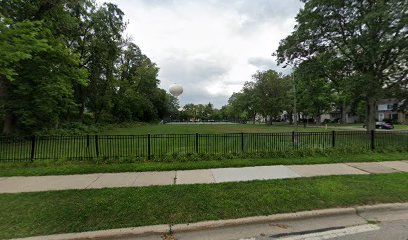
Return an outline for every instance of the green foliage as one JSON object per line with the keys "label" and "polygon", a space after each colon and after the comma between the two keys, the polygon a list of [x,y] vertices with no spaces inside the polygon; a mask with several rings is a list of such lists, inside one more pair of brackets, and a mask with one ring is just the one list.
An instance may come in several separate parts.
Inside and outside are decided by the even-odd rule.
{"label": "green foliage", "polygon": [[288,62],[298,66],[302,63],[309,61],[317,61],[326,77],[337,84],[345,92],[349,92],[355,100],[362,99],[366,102],[368,131],[375,128],[375,102],[382,97],[389,86],[402,85],[405,81],[408,69],[406,68],[408,52],[408,44],[406,40],[408,20],[408,1],[402,1],[364,0],[360,1],[348,0],[337,0],[333,1],[323,0],[311,0],[306,2],[305,7],[298,14],[296,18],[297,23],[293,33],[282,40],[277,51],[278,63]]}
{"label": "green foliage", "polygon": [[326,112],[330,112],[333,103],[335,99],[335,95],[333,91],[333,83],[329,79],[325,77],[317,61],[305,61],[298,67],[294,73],[296,84],[297,96],[298,110],[308,116],[311,116],[315,118],[317,124],[320,124],[320,115]]}
{"label": "green foliage", "polygon": [[197,105],[192,103],[186,104],[183,108],[180,114],[181,119],[189,121],[190,120],[198,121],[217,120],[223,120],[221,115],[220,110],[214,108],[213,103],[212,105],[210,101],[209,103],[204,105],[202,104],[197,104]]}
{"label": "green foliage", "polygon": [[[41,36],[41,34],[44,29],[41,22],[37,22],[25,21],[14,24],[10,19],[5,18],[0,15],[0,42],[2,43],[0,46],[0,73],[2,84],[6,84],[7,81],[13,81],[15,76],[17,75],[15,68],[16,63],[20,61],[32,58],[32,54],[36,52],[46,51],[49,47],[47,43],[47,39]],[[1,90],[5,91],[3,85]]]}
{"label": "green foliage", "polygon": [[290,78],[282,75],[272,70],[268,70],[261,72],[259,71],[255,74],[252,77],[254,81],[245,83],[243,89],[237,93],[233,93],[228,102],[228,114],[233,118],[247,120],[252,119],[255,123],[255,118],[258,113],[269,120],[270,125],[274,119],[279,119],[279,115],[291,108],[292,99],[290,92],[292,84]]}
{"label": "green foliage", "polygon": [[116,5],[109,3],[98,5],[92,0],[71,0],[51,1],[47,0],[35,1],[11,0],[2,2],[0,9],[0,97],[0,121],[3,125],[3,134],[31,134],[37,132],[51,132],[65,126],[68,130],[70,122],[99,123],[112,123],[126,121],[154,121],[177,112],[177,101],[169,97],[164,90],[158,88],[158,67],[135,45],[122,36],[126,26],[123,13]]}

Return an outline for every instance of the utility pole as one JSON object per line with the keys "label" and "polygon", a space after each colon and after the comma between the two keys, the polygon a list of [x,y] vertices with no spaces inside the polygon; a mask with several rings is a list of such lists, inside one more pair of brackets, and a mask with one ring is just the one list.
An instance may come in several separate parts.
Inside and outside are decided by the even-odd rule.
{"label": "utility pole", "polygon": [[294,109],[293,107],[294,114],[293,112],[294,116],[294,130],[297,134],[298,130],[297,113],[297,106],[296,89],[296,85],[295,76],[294,78],[295,72],[293,68],[292,77],[293,92],[294,96]]}

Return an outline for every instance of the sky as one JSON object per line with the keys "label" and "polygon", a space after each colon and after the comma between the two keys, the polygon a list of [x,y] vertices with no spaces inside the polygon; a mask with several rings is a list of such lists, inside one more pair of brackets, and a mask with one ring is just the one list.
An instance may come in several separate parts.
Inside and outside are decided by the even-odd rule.
{"label": "sky", "polygon": [[276,50],[281,40],[291,33],[295,24],[295,16],[303,5],[299,0],[98,0],[97,3],[110,2],[118,5],[125,14],[125,18],[128,23],[127,29],[125,33],[160,69],[159,75],[160,87],[167,91],[173,83],[181,84],[185,92],[178,98],[182,107],[187,103],[204,104],[210,102],[218,108],[226,104],[232,93],[240,91],[246,81],[251,81],[251,76],[258,71],[271,69],[288,74],[291,69],[284,69],[276,65],[275,59],[272,55]]}

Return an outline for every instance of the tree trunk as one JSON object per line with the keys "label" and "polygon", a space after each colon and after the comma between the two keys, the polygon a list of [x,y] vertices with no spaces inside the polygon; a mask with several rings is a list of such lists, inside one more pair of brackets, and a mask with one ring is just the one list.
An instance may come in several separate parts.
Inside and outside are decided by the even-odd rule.
{"label": "tree trunk", "polygon": [[[16,119],[13,113],[9,112],[6,112],[4,119],[3,128],[2,133],[5,135],[10,135],[14,133],[16,123]],[[4,99],[6,96],[6,94],[8,86],[5,81],[1,81],[1,78],[0,80],[0,101],[5,101]]]}
{"label": "tree trunk", "polygon": [[374,98],[371,97],[367,99],[366,104],[367,109],[366,114],[366,125],[367,131],[375,130],[376,120],[376,102]]}
{"label": "tree trunk", "polygon": [[11,113],[7,113],[4,120],[3,131],[2,131],[4,135],[8,135],[6,136],[12,135],[15,129],[16,121],[15,116]]}
{"label": "tree trunk", "polygon": [[293,124],[293,120],[294,116],[293,116],[292,112],[288,112],[288,114],[289,124],[292,125]]}
{"label": "tree trunk", "polygon": [[315,116],[316,125],[319,126],[321,125],[321,116],[320,118],[321,114],[320,116],[319,114]]}
{"label": "tree trunk", "polygon": [[341,110],[341,121],[340,119],[341,122],[339,123],[344,124],[346,123],[346,105],[345,101],[342,101]]}

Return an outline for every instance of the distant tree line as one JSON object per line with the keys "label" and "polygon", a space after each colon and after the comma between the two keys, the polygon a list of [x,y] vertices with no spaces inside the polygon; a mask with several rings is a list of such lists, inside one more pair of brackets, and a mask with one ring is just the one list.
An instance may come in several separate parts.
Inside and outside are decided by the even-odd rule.
{"label": "distant tree line", "polygon": [[159,82],[157,78],[159,69],[147,56],[143,54],[139,47],[123,36],[126,25],[124,14],[116,5],[109,3],[98,5],[92,0],[2,0],[0,6],[0,122],[3,127],[2,134],[28,134],[46,129],[57,128],[64,124],[74,122],[97,123],[110,123],[128,121],[153,121],[170,114],[178,109],[178,101],[158,87]]}

